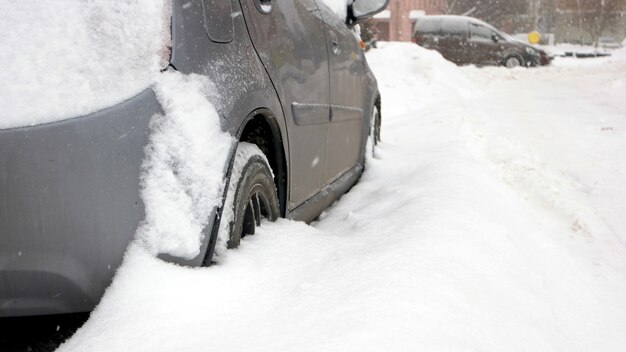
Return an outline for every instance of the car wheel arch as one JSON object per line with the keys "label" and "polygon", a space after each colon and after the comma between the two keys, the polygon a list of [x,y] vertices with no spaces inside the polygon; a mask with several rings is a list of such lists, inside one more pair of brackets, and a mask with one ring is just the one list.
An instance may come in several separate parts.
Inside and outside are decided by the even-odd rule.
{"label": "car wheel arch", "polygon": [[[275,114],[270,110],[265,108],[260,108],[251,112],[241,123],[236,136],[238,142],[246,142],[254,144],[258,146],[267,158],[275,176],[274,182],[277,190],[280,204],[280,211],[281,217],[286,217],[286,208],[288,196],[288,161],[287,157],[288,153],[285,142],[287,141],[283,136]],[[235,156],[232,154],[231,159]]]}
{"label": "car wheel arch", "polygon": [[[288,152],[286,148],[285,141],[275,114],[270,110],[266,108],[260,108],[251,112],[239,123],[239,127],[234,134],[237,142],[233,144],[230,152],[229,161],[224,182],[225,186],[229,184],[234,160],[239,142],[245,142],[254,144],[259,147],[266,157],[275,176],[274,183],[275,183],[278,195],[280,215],[282,217],[286,217],[286,207],[288,196],[288,161],[286,157]],[[209,242],[202,265],[207,266],[211,266],[219,231],[223,207],[223,203],[218,210],[212,228],[209,238]],[[222,196],[223,202],[226,199],[228,187],[226,187]]]}
{"label": "car wheel arch", "polygon": [[[363,139],[360,159],[359,163],[364,166],[365,162],[365,159],[367,151],[367,140],[370,134],[371,128],[371,118],[374,109],[377,109],[379,113],[378,121],[382,124],[382,109],[381,111],[382,103],[381,95],[378,90],[374,90],[372,94],[369,95],[369,106],[364,117],[365,121],[363,125]],[[380,125],[379,130],[380,132]]]}
{"label": "car wheel arch", "polygon": [[521,67],[525,67],[526,65],[526,61],[523,57],[523,56],[518,53],[514,52],[510,52],[505,54],[501,62],[502,66],[506,66],[507,62],[510,58],[515,58],[519,60],[520,66]]}

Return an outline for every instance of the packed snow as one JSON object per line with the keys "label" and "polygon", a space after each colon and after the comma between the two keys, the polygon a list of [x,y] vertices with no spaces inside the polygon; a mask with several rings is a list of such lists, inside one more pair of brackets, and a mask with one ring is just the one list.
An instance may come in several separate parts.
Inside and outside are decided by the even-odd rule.
{"label": "packed snow", "polygon": [[624,351],[626,347],[626,155],[626,105],[624,101],[625,52],[595,61],[558,59],[552,67],[529,69],[457,67],[443,60],[440,55],[411,44],[381,43],[367,57],[379,81],[383,103],[383,139],[357,185],[311,225],[285,220],[263,224],[255,236],[247,236],[237,250],[226,251],[217,265],[207,268],[186,268],[161,261],[133,242],[113,282],[89,320],[59,351],[416,351]]}
{"label": "packed snow", "polygon": [[0,72],[0,105],[2,109],[0,120],[0,129],[37,125],[85,115],[121,102],[137,94],[150,86],[161,68],[161,57],[169,45],[169,14],[171,10],[169,1],[141,0],[58,0],[47,2],[36,0],[26,0],[12,1],[0,1],[0,47],[0,60],[3,66]]}

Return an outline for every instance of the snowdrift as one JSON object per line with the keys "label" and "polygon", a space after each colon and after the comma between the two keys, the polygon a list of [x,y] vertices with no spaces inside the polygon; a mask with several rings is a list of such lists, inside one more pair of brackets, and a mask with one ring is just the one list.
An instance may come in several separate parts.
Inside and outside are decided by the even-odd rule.
{"label": "snowdrift", "polygon": [[626,124],[622,90],[615,88],[625,68],[623,59],[605,59],[602,65],[558,66],[533,70],[459,68],[443,60],[438,54],[407,44],[389,43],[367,55],[381,86],[383,105],[383,141],[359,183],[312,226],[283,220],[262,226],[256,235],[246,239],[217,266],[193,270],[158,261],[139,246],[131,246],[126,261],[91,319],[59,350],[64,351],[178,351],[182,350],[269,351],[623,351],[626,346],[626,251],[623,240],[626,191]]}

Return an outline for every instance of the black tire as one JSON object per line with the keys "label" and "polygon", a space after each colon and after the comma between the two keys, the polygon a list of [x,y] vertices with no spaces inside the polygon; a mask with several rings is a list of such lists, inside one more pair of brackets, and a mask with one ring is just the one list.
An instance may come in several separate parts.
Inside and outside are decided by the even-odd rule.
{"label": "black tire", "polygon": [[247,235],[254,235],[256,227],[261,226],[261,220],[266,219],[274,222],[280,215],[279,203],[271,169],[266,159],[256,146],[246,143],[240,143],[240,148],[242,144],[253,152],[240,153],[238,147],[238,152],[235,157],[241,160],[235,160],[235,165],[243,165],[240,172],[231,176],[237,177],[236,190],[233,200],[233,215],[229,225],[230,229],[226,248],[232,249],[238,247],[242,238]]}
{"label": "black tire", "polygon": [[517,56],[512,55],[506,58],[504,62],[504,66],[508,68],[522,67],[525,65],[523,59]]}

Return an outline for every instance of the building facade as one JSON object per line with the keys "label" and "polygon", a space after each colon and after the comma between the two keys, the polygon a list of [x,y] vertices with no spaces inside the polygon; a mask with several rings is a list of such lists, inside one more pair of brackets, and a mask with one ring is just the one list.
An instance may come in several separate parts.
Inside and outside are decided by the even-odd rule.
{"label": "building facade", "polygon": [[428,15],[441,14],[446,0],[391,0],[386,10],[374,17],[378,33],[377,35],[379,40],[390,41],[411,41],[412,28],[415,21],[419,16]]}

